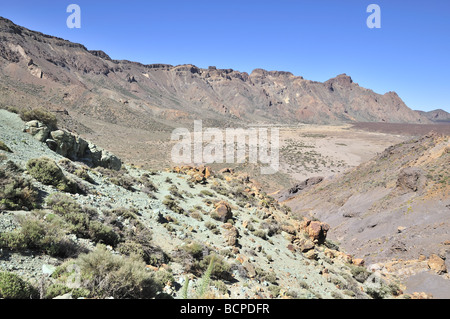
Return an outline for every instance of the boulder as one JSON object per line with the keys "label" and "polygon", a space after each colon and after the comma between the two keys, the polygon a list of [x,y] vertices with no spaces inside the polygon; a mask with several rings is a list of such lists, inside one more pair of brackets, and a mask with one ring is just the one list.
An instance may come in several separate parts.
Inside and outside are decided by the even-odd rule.
{"label": "boulder", "polygon": [[312,260],[316,260],[318,256],[316,251],[314,250],[310,250],[306,252],[302,255],[306,258]]}
{"label": "boulder", "polygon": [[46,139],[45,141],[49,148],[61,155],[71,160],[84,162],[90,166],[99,167],[97,166],[120,171],[122,164],[121,160],[116,156],[92,143],[89,143],[80,137],[64,130],[57,130],[50,133],[50,139]]}
{"label": "boulder", "polygon": [[309,224],[306,228],[307,233],[311,239],[319,244],[323,244],[325,241],[327,233],[330,228],[331,227],[327,224],[319,221],[313,221],[309,223]]}
{"label": "boulder", "polygon": [[314,244],[311,240],[308,239],[306,240],[302,243],[300,247],[302,252],[304,252],[314,249],[315,245]]}
{"label": "boulder", "polygon": [[234,172],[232,168],[224,168],[220,170],[219,173],[222,174],[233,174]]}
{"label": "boulder", "polygon": [[224,201],[221,201],[217,203],[215,207],[216,207],[215,212],[217,216],[220,221],[225,222],[232,218],[232,212],[231,207],[228,203]]}
{"label": "boulder", "polygon": [[447,272],[447,267],[446,269],[445,261],[437,255],[436,254],[432,254],[429,258],[427,263],[429,268],[434,271],[438,274],[440,275]]}
{"label": "boulder", "polygon": [[47,125],[46,125],[39,121],[35,120],[31,121],[30,121],[25,124],[25,132],[29,133],[30,134],[37,140],[41,142],[45,142],[50,134],[50,130]]}
{"label": "boulder", "polygon": [[224,234],[225,239],[226,243],[230,246],[236,246],[238,243],[238,238],[239,234],[237,228],[230,223],[226,223],[221,227],[225,229]]}
{"label": "boulder", "polygon": [[56,148],[55,152],[63,156],[72,160],[78,160],[84,157],[88,146],[88,143],[80,137],[78,136],[63,130],[59,130],[50,132],[51,139],[56,142]]}
{"label": "boulder", "polygon": [[94,144],[90,143],[89,142],[87,154],[88,158],[92,163],[93,166],[98,166],[114,170],[120,170],[122,165],[121,161],[118,157]]}

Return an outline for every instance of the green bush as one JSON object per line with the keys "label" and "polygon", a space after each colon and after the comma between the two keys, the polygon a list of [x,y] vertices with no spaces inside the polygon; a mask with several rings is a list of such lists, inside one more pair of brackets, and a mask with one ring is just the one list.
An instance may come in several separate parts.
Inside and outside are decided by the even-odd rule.
{"label": "green bush", "polygon": [[261,239],[267,240],[267,232],[261,229],[256,229],[258,230],[253,231],[253,234],[258,237],[263,238]]}
{"label": "green bush", "polygon": [[27,164],[27,169],[31,176],[40,182],[46,185],[50,185],[55,187],[59,190],[65,192],[75,193],[81,191],[74,182],[66,178],[62,170],[56,163],[56,162],[48,158],[42,157],[43,158],[33,159],[29,160]]}
{"label": "green bush", "polygon": [[81,287],[90,291],[90,297],[95,298],[101,298],[112,297],[116,299],[143,299],[154,298],[162,288],[154,278],[153,274],[148,272],[145,267],[145,263],[139,258],[135,256],[125,257],[114,255],[107,250],[104,246],[100,245],[93,251],[87,254],[80,255],[73,263],[80,267],[81,273]]}
{"label": "green bush", "polygon": [[23,121],[28,122],[33,120],[37,120],[43,123],[48,126],[50,130],[56,130],[57,128],[57,119],[55,115],[44,109],[40,108],[36,109],[28,110],[22,110],[19,115]]}
{"label": "green bush", "polygon": [[189,254],[195,259],[199,260],[203,257],[206,250],[205,246],[197,242],[193,242],[191,243],[183,246],[180,248]]}
{"label": "green bush", "polygon": [[89,228],[88,232],[91,239],[97,243],[101,243],[106,245],[110,245],[114,247],[118,244],[120,240],[120,236],[117,234],[113,228],[98,221],[91,221],[89,224]]}
{"label": "green bush", "polygon": [[69,231],[81,237],[89,238],[89,231],[90,221],[95,219],[97,216],[97,212],[89,208],[83,207],[74,200],[66,195],[57,193],[51,195],[47,200],[47,204],[53,211],[64,219],[69,225]]}
{"label": "green bush", "polygon": [[115,220],[118,217],[120,217],[127,220],[135,220],[137,219],[137,215],[140,215],[137,209],[133,208],[131,208],[119,207],[112,210],[107,210],[103,212],[105,216]]}
{"label": "green bush", "polygon": [[278,297],[280,293],[281,289],[279,286],[274,285],[270,285],[268,288],[269,291],[273,297],[274,298]]}
{"label": "green bush", "polygon": [[55,217],[47,216],[43,214],[36,213],[19,218],[20,228],[14,231],[0,234],[0,247],[19,251],[29,249],[40,251],[48,254],[54,257],[58,257],[65,258],[73,256],[78,253],[78,248],[75,243],[70,240],[66,237],[67,231],[63,221]]}
{"label": "green bush", "polygon": [[355,278],[358,282],[362,283],[366,282],[364,281],[369,277],[371,273],[364,267],[362,266],[358,266],[350,265],[351,275],[352,273],[353,278]]}
{"label": "green bush", "polygon": [[26,208],[30,209],[39,208],[38,199],[38,192],[29,180],[23,178],[16,172],[8,170],[3,166],[0,170],[0,209],[18,210]]}
{"label": "green bush", "polygon": [[140,256],[147,264],[156,266],[158,267],[164,264],[169,262],[169,258],[160,247],[156,246],[152,243],[152,234],[150,230],[141,224],[140,223],[133,226],[131,230],[126,231],[124,235],[125,240],[118,245],[117,250],[121,253],[125,255],[130,256],[134,254]]}
{"label": "green bush", "polygon": [[231,267],[222,257],[215,255],[210,254],[206,256],[195,264],[193,269],[195,273],[199,274],[206,271],[211,264],[213,264],[211,272],[211,277],[216,279],[231,280]]}
{"label": "green bush", "polygon": [[54,283],[47,287],[46,286],[44,298],[47,299],[52,299],[59,296],[69,293],[73,294],[72,295],[72,298],[85,298],[89,297],[89,291],[85,289],[81,288],[71,288],[66,286],[66,285],[59,283]]}
{"label": "green bush", "polygon": [[26,299],[37,298],[37,291],[32,285],[28,283],[18,276],[12,273],[6,272],[0,272],[0,298],[9,299]]}
{"label": "green bush", "polygon": [[176,213],[182,214],[184,213],[184,209],[178,205],[178,203],[169,195],[167,195],[163,201],[162,203],[169,209]]}
{"label": "green bush", "polygon": [[0,141],[0,150],[3,151],[7,152],[12,153],[11,149],[2,141]]}
{"label": "green bush", "polygon": [[135,190],[135,188],[134,187],[136,183],[136,180],[130,176],[128,175],[121,175],[123,176],[112,177],[109,179],[111,183],[112,183],[125,189],[134,192]]}
{"label": "green bush", "polygon": [[89,169],[83,166],[79,167],[74,164],[71,160],[65,158],[61,160],[58,163],[65,171],[76,176],[89,183],[94,184],[95,184],[95,182],[91,177],[89,174]]}
{"label": "green bush", "polygon": [[206,196],[213,197],[214,195],[213,193],[207,190],[204,190],[200,191],[201,194]]}

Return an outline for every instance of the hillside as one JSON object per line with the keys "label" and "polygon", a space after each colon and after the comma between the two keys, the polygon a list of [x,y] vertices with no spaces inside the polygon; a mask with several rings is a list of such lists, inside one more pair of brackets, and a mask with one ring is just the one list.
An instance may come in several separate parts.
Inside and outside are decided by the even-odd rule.
{"label": "hillside", "polygon": [[369,264],[386,265],[385,270],[399,272],[406,278],[428,271],[427,259],[437,257],[438,263],[442,265],[440,272],[440,288],[446,287],[444,295],[448,297],[449,285],[447,270],[450,251],[449,243],[450,215],[450,144],[448,136],[431,133],[390,147],[371,160],[337,177],[326,179],[321,183],[307,187],[300,185],[298,193],[281,191],[273,197],[279,198],[295,212],[320,219],[330,224],[331,228],[329,235],[333,240],[337,240],[345,250],[363,259]]}
{"label": "hillside", "polygon": [[[356,260],[326,239],[329,225],[311,219],[294,217],[290,211],[254,186],[249,176],[235,173],[229,169],[214,173],[207,167],[181,167],[163,171],[148,171],[135,168],[124,163],[113,169],[71,160],[60,155],[64,150],[56,146],[55,152],[38,140],[40,135],[28,129],[32,123],[24,124],[16,114],[0,110],[1,167],[0,200],[1,207],[0,220],[1,271],[26,280],[25,298],[32,296],[43,298],[51,298],[63,295],[67,298],[89,297],[94,298],[197,298],[388,298],[401,295],[401,287],[390,277],[384,275],[374,281],[372,274]],[[75,271],[79,276],[74,287],[70,282],[71,271]],[[78,149],[84,142],[78,139],[72,149]],[[71,158],[71,147],[65,154]],[[111,270],[104,274],[104,266]]]}

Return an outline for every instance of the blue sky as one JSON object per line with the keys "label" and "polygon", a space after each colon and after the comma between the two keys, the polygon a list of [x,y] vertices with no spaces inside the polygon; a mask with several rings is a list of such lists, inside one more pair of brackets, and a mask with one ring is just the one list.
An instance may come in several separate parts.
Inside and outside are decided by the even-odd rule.
{"label": "blue sky", "polygon": [[[125,59],[143,63],[192,64],[205,68],[211,65],[249,72],[256,68],[289,71],[304,78],[322,82],[341,73],[349,74],[357,84],[382,94],[395,90],[410,108],[428,110],[440,108],[450,112],[450,0],[409,1],[393,0],[281,0],[274,1],[234,0],[190,0],[140,0],[118,1],[90,0],[27,1],[17,0],[1,3],[0,15],[28,28],[83,44],[89,49],[102,49],[114,59]],[[70,29],[66,26],[67,6],[74,3],[81,7],[81,29]],[[373,2],[381,7],[381,29],[369,29],[366,24],[367,14],[366,9]]]}

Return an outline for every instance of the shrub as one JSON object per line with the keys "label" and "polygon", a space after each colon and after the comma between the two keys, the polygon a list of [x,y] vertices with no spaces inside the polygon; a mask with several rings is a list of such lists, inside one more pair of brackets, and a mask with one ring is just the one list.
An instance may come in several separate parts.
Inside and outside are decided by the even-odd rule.
{"label": "shrub", "polygon": [[93,241],[97,243],[101,243],[106,245],[110,245],[114,247],[118,244],[120,240],[120,236],[117,234],[113,228],[98,221],[90,221],[88,229],[89,236]]}
{"label": "shrub", "polygon": [[136,182],[136,180],[130,176],[128,175],[120,175],[122,176],[113,177],[109,178],[110,182],[125,189],[133,192],[135,191],[134,186]]}
{"label": "shrub", "polygon": [[37,291],[32,285],[28,283],[18,276],[12,273],[8,272],[0,272],[0,298],[9,299],[24,299],[37,298]]}
{"label": "shrub", "polygon": [[65,176],[62,170],[56,163],[56,162],[48,158],[42,157],[43,158],[33,159],[29,160],[27,164],[27,169],[31,176],[43,184],[48,185],[54,186],[61,191],[66,192],[70,192],[74,193],[78,190],[76,184],[72,181],[68,180]]}
{"label": "shrub", "polygon": [[125,235],[124,234],[125,240],[118,245],[117,250],[123,254],[129,256],[133,255],[137,255],[141,257],[147,264],[153,265],[158,267],[167,262],[168,264],[169,258],[162,249],[152,243],[152,235],[151,231],[147,228],[140,224],[135,225],[132,231],[127,231]]}
{"label": "shrub", "polygon": [[33,249],[44,252],[54,257],[60,257],[65,258],[70,257],[78,253],[79,250],[76,244],[66,237],[67,231],[63,221],[55,217],[41,215],[37,214],[29,215],[19,218],[20,228],[11,232],[0,234],[0,247],[15,250]]}
{"label": "shrub", "polygon": [[148,192],[157,192],[158,190],[157,186],[152,182],[146,174],[145,174],[141,177],[140,181],[143,185],[143,189],[144,189]]}
{"label": "shrub", "polygon": [[57,119],[55,115],[44,109],[40,108],[36,109],[28,110],[22,110],[19,115],[22,120],[26,122],[32,121],[33,120],[37,120],[43,123],[48,126],[51,131],[52,129],[52,131],[57,129]]}
{"label": "shrub", "polygon": [[0,141],[0,150],[3,151],[7,152],[12,153],[11,149],[2,141]]}
{"label": "shrub", "polygon": [[257,278],[262,281],[266,281],[274,285],[277,285],[277,277],[275,273],[273,272],[267,272],[260,268],[257,268],[256,270]]}
{"label": "shrub", "polygon": [[115,216],[120,217],[124,219],[132,220],[136,220],[137,219],[137,215],[140,215],[138,211],[137,210],[133,208],[129,208],[119,207],[120,208],[116,208],[110,211],[104,211],[104,214],[107,216]]}
{"label": "shrub", "polygon": [[111,254],[104,246],[100,245],[93,251],[88,254],[81,255],[73,262],[81,268],[81,286],[87,289],[91,292],[89,297],[96,297],[101,298],[112,297],[116,299],[132,299],[153,298],[162,288],[155,280],[152,274],[147,271],[145,267],[145,263],[139,258],[135,256],[129,257],[124,257]]}
{"label": "shrub", "polygon": [[206,247],[203,245],[197,242],[193,242],[191,243],[183,246],[180,248],[190,254],[193,258],[199,260],[208,252]]}
{"label": "shrub", "polygon": [[269,291],[273,297],[274,298],[278,297],[280,293],[281,289],[279,286],[274,285],[270,285],[268,288]]}
{"label": "shrub", "polygon": [[[271,220],[267,222],[262,222],[260,226],[262,227],[260,228],[267,230],[267,235],[270,236],[270,237],[281,233],[281,227],[279,223],[274,220]],[[263,236],[262,238],[264,238]]]}
{"label": "shrub", "polygon": [[47,299],[52,299],[58,296],[65,295],[63,294],[71,293],[73,298],[84,298],[89,297],[89,291],[85,289],[81,288],[72,288],[60,283],[54,283],[49,286],[45,288],[45,293],[44,298]]}
{"label": "shrub", "polygon": [[210,254],[204,257],[201,261],[197,262],[193,270],[198,272],[196,273],[206,272],[209,266],[212,264],[211,277],[216,279],[231,280],[231,267],[222,257],[215,255]]}
{"label": "shrub", "polygon": [[88,170],[85,166],[78,167],[74,164],[70,160],[65,158],[59,161],[58,164],[67,171],[67,172],[76,176],[91,184],[95,184],[95,182],[91,177],[88,172]]}
{"label": "shrub", "polygon": [[184,213],[184,209],[178,205],[176,201],[169,195],[167,196],[166,196],[162,203],[169,209],[176,213],[182,214]]}
{"label": "shrub", "polygon": [[154,273],[154,278],[158,285],[162,287],[166,286],[167,284],[172,285],[175,283],[175,279],[172,273],[166,270],[159,270]]}
{"label": "shrub", "polygon": [[358,282],[362,283],[366,282],[365,281],[370,275],[371,274],[365,267],[359,266],[350,265],[351,275],[352,273],[353,278],[355,278]]}
{"label": "shrub", "polygon": [[215,196],[214,195],[213,193],[207,190],[202,190],[200,193],[203,195],[211,197]]}
{"label": "shrub", "polygon": [[36,208],[39,206],[38,201],[38,192],[31,183],[30,181],[20,176],[15,172],[10,171],[2,167],[0,170],[0,209],[5,209],[16,210],[25,208],[30,209]]}
{"label": "shrub", "polygon": [[57,193],[51,195],[47,200],[47,204],[53,211],[64,219],[69,225],[69,230],[70,232],[82,237],[89,238],[89,231],[90,221],[95,219],[97,216],[97,212],[89,208],[83,207],[71,198],[66,195]]}
{"label": "shrub", "polygon": [[261,229],[256,229],[258,230],[253,231],[253,234],[256,236],[261,238],[265,240],[267,239],[267,235],[266,231],[265,231]]}

